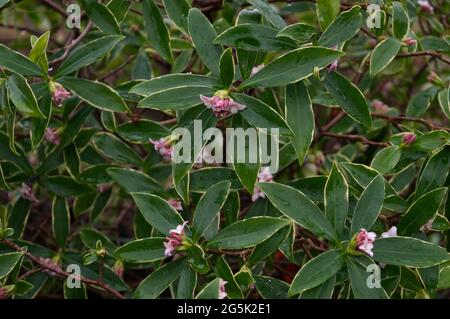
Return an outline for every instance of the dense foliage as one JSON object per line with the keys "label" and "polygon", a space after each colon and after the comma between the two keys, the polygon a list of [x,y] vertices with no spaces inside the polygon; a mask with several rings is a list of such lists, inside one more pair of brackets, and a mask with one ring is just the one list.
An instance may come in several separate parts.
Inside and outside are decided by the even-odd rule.
{"label": "dense foliage", "polygon": [[[148,0],[68,1],[46,0],[0,0],[0,298],[368,298],[448,298],[450,286],[450,200],[448,194],[450,160],[449,25],[450,2],[443,0],[378,0],[356,1],[326,0]],[[237,151],[246,161],[216,162],[205,160],[219,151],[211,151],[212,136],[191,136],[189,142],[200,144],[183,153],[204,161],[175,162],[175,150],[184,135],[173,133],[180,129],[194,133],[201,122],[201,133],[213,128],[225,133],[230,128],[258,129],[258,137],[269,136],[269,145],[280,145],[268,166],[257,149],[256,162],[250,162],[253,144]],[[277,128],[279,136],[268,131]]]}

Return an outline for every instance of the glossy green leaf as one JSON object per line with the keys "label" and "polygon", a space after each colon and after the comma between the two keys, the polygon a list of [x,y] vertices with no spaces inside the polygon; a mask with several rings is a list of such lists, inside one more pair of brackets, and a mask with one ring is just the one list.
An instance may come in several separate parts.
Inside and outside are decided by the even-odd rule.
{"label": "glossy green leaf", "polygon": [[32,62],[37,64],[40,66],[44,73],[48,73],[48,61],[46,52],[49,40],[50,35],[50,31],[46,31],[43,35],[36,39],[33,44],[32,42],[32,48],[29,54],[29,57]]}
{"label": "glossy green leaf", "polygon": [[118,126],[116,131],[122,138],[131,143],[146,144],[148,143],[150,139],[156,140],[170,135],[170,130],[156,122],[150,120],[142,119],[137,121],[132,121],[123,123]]}
{"label": "glossy green leaf", "polygon": [[146,279],[144,279],[136,289],[133,295],[133,299],[154,299],[158,297],[164,290],[168,288],[170,284],[180,277],[182,271],[186,266],[186,259],[182,258],[182,259],[175,260],[159,268],[155,271],[150,274]]}
{"label": "glossy green leaf", "polygon": [[152,178],[144,173],[139,171],[127,168],[108,168],[107,172],[114,180],[117,183],[128,193],[143,192],[147,192],[162,191],[162,187]]}
{"label": "glossy green leaf", "polygon": [[304,47],[292,51],[274,60],[260,71],[245,81],[239,88],[242,89],[246,89],[256,87],[276,87],[286,85],[301,80],[310,76],[314,72],[314,68],[322,69],[344,54],[343,52],[322,47]]}
{"label": "glossy green leaf", "polygon": [[66,240],[70,230],[70,213],[68,205],[66,199],[62,197],[55,196],[53,200],[52,207],[52,225],[53,233],[56,243],[61,247],[65,247]]}
{"label": "glossy green leaf", "polygon": [[255,282],[255,286],[258,292],[262,298],[267,299],[288,299],[289,284],[285,282],[275,278],[264,276],[254,276]]}
{"label": "glossy green leaf", "polygon": [[246,0],[254,7],[271,23],[278,29],[283,29],[286,25],[286,24],[280,15],[275,10],[267,1],[263,0]]}
{"label": "glossy green leaf", "polygon": [[450,146],[447,145],[439,151],[432,155],[429,159],[424,165],[422,171],[416,184],[415,199],[430,191],[439,187],[443,186],[447,178],[449,172],[450,162]]}
{"label": "glossy green leaf", "polygon": [[373,261],[369,257],[365,256],[361,256],[355,257],[347,257],[347,261],[346,263],[350,279],[350,283],[353,294],[356,299],[387,299],[388,297],[385,291],[382,287],[369,287],[368,283],[370,279],[369,276],[372,275],[368,271],[368,265],[374,265]]}
{"label": "glossy green leaf", "polygon": [[163,18],[159,9],[154,0],[143,0],[143,8],[145,29],[147,36],[155,50],[160,54],[163,59],[170,63],[172,62],[172,55],[170,45],[169,33],[165,24]]}
{"label": "glossy green leaf", "polygon": [[211,224],[220,212],[221,209],[224,204],[229,192],[230,186],[230,181],[223,181],[223,182],[216,184],[209,188],[205,194],[201,197],[197,204],[192,222],[193,234],[193,239],[195,240],[203,236],[206,231],[211,225]]}
{"label": "glossy green leaf", "polygon": [[54,193],[59,196],[63,197],[78,196],[87,194],[95,190],[87,185],[82,184],[69,177],[63,176],[52,176],[46,178],[43,182],[43,186],[49,190],[49,191]]}
{"label": "glossy green leaf", "polygon": [[12,50],[3,44],[0,44],[0,66],[1,66],[10,70],[18,73],[25,76],[44,76],[44,74],[40,67],[32,62],[32,61],[23,55],[17,52]]}
{"label": "glossy green leaf", "polygon": [[65,87],[73,92],[82,99],[91,105],[102,110],[116,112],[128,112],[128,108],[118,93],[105,84],[84,79],[78,78],[64,77],[58,80]]}
{"label": "glossy green leaf", "polygon": [[95,0],[82,0],[83,7],[85,10],[88,16],[103,33],[110,35],[117,35],[122,34],[117,20],[109,8],[100,2],[98,2]]}
{"label": "glossy green leaf", "polygon": [[254,246],[272,236],[276,231],[289,223],[287,220],[270,217],[255,217],[236,222],[228,226],[218,233],[207,245],[208,248],[229,249],[242,249]]}
{"label": "glossy green leaf", "polygon": [[398,231],[399,235],[412,235],[416,232],[434,216],[438,210],[443,199],[447,191],[447,188],[438,188],[423,195],[416,200],[408,209],[402,218],[398,227]]}
{"label": "glossy green leaf", "polygon": [[340,44],[350,39],[357,34],[363,23],[363,18],[361,12],[361,8],[358,6],[353,6],[350,10],[342,12],[331,24],[329,24],[327,28],[318,40],[318,44],[322,46],[328,47],[332,47]]}
{"label": "glossy green leaf", "polygon": [[178,225],[183,224],[183,220],[179,213],[170,205],[163,199],[155,195],[148,194],[142,193],[133,193],[132,196],[140,212],[147,222],[148,222],[156,229],[163,234],[168,234],[170,230],[175,229]]}
{"label": "glossy green leaf", "polygon": [[121,259],[128,261],[135,262],[143,263],[148,262],[153,262],[165,258],[164,251],[164,247],[163,243],[166,238],[148,238],[140,239],[133,241],[127,243],[119,248],[115,251],[114,255]]}
{"label": "glossy green leaf", "polygon": [[288,217],[292,219],[298,224],[319,236],[325,236],[330,239],[337,240],[337,236],[335,231],[323,212],[303,193],[289,186],[277,183],[260,183],[259,186],[274,206]]}
{"label": "glossy green leaf", "polygon": [[225,88],[229,88],[233,82],[235,74],[235,64],[233,54],[233,52],[231,48],[227,48],[229,49],[225,50],[221,57],[219,65],[220,73],[220,75],[222,83]]}
{"label": "glossy green leaf", "polygon": [[0,254],[0,279],[2,279],[6,276],[14,269],[15,265],[19,262],[23,255],[24,254],[19,252],[16,252],[12,253]]}
{"label": "glossy green leaf", "polygon": [[187,33],[188,27],[188,16],[190,8],[189,3],[185,0],[163,0],[164,5],[169,16],[178,27],[183,31]]}
{"label": "glossy green leaf", "polygon": [[348,186],[343,174],[335,162],[329,175],[325,186],[324,203],[326,215],[331,224],[339,235],[342,235],[347,217],[349,202],[348,197],[349,195]]}
{"label": "glossy green leaf", "polygon": [[45,118],[45,115],[40,110],[38,105],[37,100],[26,79],[22,76],[18,74],[14,74],[9,76],[6,82],[9,97],[19,112],[26,116],[41,118]]}
{"label": "glossy green leaf", "polygon": [[292,225],[288,225],[280,229],[269,238],[257,245],[252,252],[248,259],[247,264],[250,266],[254,265],[268,257],[280,248],[281,244],[285,241],[290,233]]}
{"label": "glossy green leaf", "polygon": [[112,134],[104,132],[100,132],[93,138],[93,142],[96,148],[100,151],[106,156],[113,159],[126,164],[132,164],[138,166],[142,165],[142,160],[138,154],[130,147]]}
{"label": "glossy green leaf", "polygon": [[356,233],[362,228],[369,230],[375,222],[378,217],[382,207],[384,201],[385,195],[385,183],[384,179],[381,175],[377,175],[370,183],[365,189],[360,198],[355,208],[353,215],[351,229],[350,234],[351,236]]}
{"label": "glossy green leaf", "polygon": [[368,104],[363,94],[359,89],[359,88],[342,75],[337,72],[331,72],[326,75],[324,83],[328,91],[336,101],[349,116],[357,122],[367,127],[370,127],[372,122]]}
{"label": "glossy green leaf", "polygon": [[378,171],[379,173],[384,174],[389,173],[398,163],[400,159],[401,155],[401,151],[399,147],[395,145],[384,148],[379,151],[372,160],[371,167]]}
{"label": "glossy green leaf", "polygon": [[226,282],[225,289],[229,299],[244,299],[243,294],[239,286],[234,277],[232,270],[228,264],[222,256],[220,256],[217,261],[215,270],[218,277],[222,278]]}
{"label": "glossy green leaf", "polygon": [[312,26],[308,24],[302,23],[297,23],[288,26],[278,32],[277,37],[287,37],[299,42],[305,42],[309,40],[312,36],[316,34],[316,29]]}
{"label": "glossy green leaf", "polygon": [[93,63],[104,56],[116,46],[124,37],[122,36],[113,35],[111,36],[105,36],[98,39],[93,40],[77,48],[70,54],[66,60],[64,60],[55,73],[54,76],[55,79],[72,73]]}
{"label": "glossy green leaf", "polygon": [[319,0],[317,1],[316,10],[319,24],[322,30],[325,30],[335,19],[338,15],[340,11],[340,0]]}
{"label": "glossy green leaf", "polygon": [[12,237],[13,239],[17,239],[22,237],[25,228],[28,220],[30,209],[30,202],[22,197],[14,204],[14,205],[11,209],[10,214],[9,212],[8,226],[14,230]]}
{"label": "glossy green leaf", "polygon": [[394,36],[398,39],[401,40],[407,35],[409,31],[410,23],[407,11],[404,9],[402,3],[395,0],[392,4],[392,17],[393,21],[392,25],[393,31]]}
{"label": "glossy green leaf", "polygon": [[413,267],[428,267],[439,264],[445,261],[449,260],[449,254],[445,249],[431,243],[418,239],[407,237],[392,237],[375,240],[374,244],[373,253],[374,253],[373,260],[390,265]]}
{"label": "glossy green leaf", "polygon": [[286,120],[293,133],[290,137],[291,142],[297,155],[300,165],[303,163],[307,152],[313,140],[315,125],[314,114],[310,97],[307,89],[303,82],[297,82],[299,83],[292,84],[286,87],[285,113]]}
{"label": "glossy green leaf", "polygon": [[373,77],[378,73],[387,67],[392,61],[395,57],[399,51],[401,47],[401,43],[398,39],[392,38],[387,38],[378,44],[373,51],[370,60],[370,76]]}
{"label": "glossy green leaf", "polygon": [[301,270],[296,275],[289,290],[289,295],[296,295],[321,284],[337,273],[344,264],[344,258],[342,252],[339,250],[330,250],[312,259],[302,266]]}

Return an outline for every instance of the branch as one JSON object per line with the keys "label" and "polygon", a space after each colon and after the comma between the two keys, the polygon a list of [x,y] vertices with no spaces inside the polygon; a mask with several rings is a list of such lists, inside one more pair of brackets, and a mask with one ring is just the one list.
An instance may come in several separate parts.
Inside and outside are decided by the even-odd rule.
{"label": "branch", "polygon": [[[37,257],[26,251],[11,240],[4,239],[0,241],[13,249],[24,254],[26,257],[36,264],[38,264],[42,269],[47,270],[60,276],[66,278],[73,275],[61,269],[56,269],[50,266],[41,260]],[[93,280],[80,275],[79,278],[80,281],[90,286],[94,286],[99,287],[103,289],[115,297],[119,299],[124,299],[124,296],[119,292],[102,281],[98,280]]]}
{"label": "branch", "polygon": [[450,131],[450,128],[444,127],[439,126],[429,121],[419,118],[412,117],[408,116],[390,116],[383,114],[376,113],[372,113],[372,116],[384,119],[392,123],[400,122],[404,121],[417,122],[422,124],[432,130],[443,130]]}
{"label": "branch", "polygon": [[390,146],[390,144],[386,142],[380,142],[372,141],[368,139],[363,136],[351,134],[340,134],[329,132],[321,132],[320,135],[323,136],[333,137],[334,138],[361,142],[364,144],[380,147],[386,147]]}
{"label": "branch", "polygon": [[423,51],[406,53],[400,54],[395,57],[398,58],[403,58],[421,56],[430,56],[435,57],[445,63],[450,65],[450,60],[446,58],[441,54],[437,52],[429,50],[427,51]]}

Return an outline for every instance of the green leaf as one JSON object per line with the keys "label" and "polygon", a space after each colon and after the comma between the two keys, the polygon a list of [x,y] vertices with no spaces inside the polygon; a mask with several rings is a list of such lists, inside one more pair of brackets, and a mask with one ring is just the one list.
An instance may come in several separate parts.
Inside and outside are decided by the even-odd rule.
{"label": "green leaf", "polygon": [[144,279],[136,289],[133,295],[133,299],[154,299],[158,297],[164,290],[168,288],[170,284],[180,277],[183,270],[187,265],[186,259],[182,258],[171,262],[159,268],[155,271],[150,274],[146,279]]}
{"label": "green leaf", "polygon": [[215,270],[218,277],[222,278],[226,282],[225,289],[229,299],[244,299],[243,294],[238,284],[235,279],[230,267],[222,256],[220,256],[217,261]]}
{"label": "green leaf", "polygon": [[230,168],[222,167],[207,167],[202,169],[193,171],[190,176],[191,187],[191,191],[196,192],[204,192],[210,187],[219,182],[223,180],[227,180],[231,182],[231,189],[234,190],[238,189],[242,189],[243,187],[236,174],[234,170]]}
{"label": "green leaf", "polygon": [[344,263],[343,253],[339,250],[334,249],[323,253],[304,264],[293,280],[293,281],[289,290],[289,295],[292,296],[317,286],[321,284],[337,273],[342,267]]}
{"label": "green leaf", "polygon": [[41,118],[46,118],[39,108],[36,98],[27,81],[24,77],[18,74],[14,74],[9,76],[6,82],[7,89],[8,91],[8,95],[12,102],[16,107],[19,112],[26,116]]}
{"label": "green leaf", "polygon": [[408,104],[406,111],[406,116],[418,117],[422,117],[425,113],[434,99],[437,92],[437,88],[432,86],[424,90],[420,91],[411,98]]}
{"label": "green leaf", "polygon": [[398,39],[392,38],[387,38],[378,44],[373,51],[370,60],[370,76],[373,77],[378,73],[388,66],[393,60],[399,51],[401,47],[401,43]]}
{"label": "green leaf", "polygon": [[410,23],[407,11],[404,9],[402,3],[398,2],[399,1],[394,1],[392,4],[392,10],[393,8],[392,15],[393,21],[392,25],[393,31],[394,36],[398,39],[401,40],[409,33]]}
{"label": "green leaf", "polygon": [[382,207],[384,201],[385,193],[385,183],[384,179],[381,175],[377,175],[370,183],[364,191],[359,199],[354,212],[352,220],[351,230],[350,234],[351,236],[356,233],[362,228],[369,230],[375,222],[378,217]]}
{"label": "green leaf", "polygon": [[44,138],[45,132],[49,124],[51,119],[52,109],[52,96],[50,90],[47,90],[47,92],[38,102],[46,119],[36,118],[32,118],[31,121],[30,136],[32,147],[33,149],[37,148]]}
{"label": "green leaf", "polygon": [[12,238],[16,239],[21,238],[27,223],[28,218],[30,210],[30,202],[22,197],[14,204],[14,205],[11,209],[8,221],[8,227],[12,228],[14,231]]}
{"label": "green leaf", "polygon": [[193,233],[193,240],[196,240],[203,236],[206,231],[210,226],[220,212],[221,209],[225,202],[229,192],[230,186],[230,181],[224,181],[210,187],[207,191],[200,199],[197,204],[194,214],[192,223]]}
{"label": "green leaf", "polygon": [[335,231],[323,212],[303,193],[289,186],[277,183],[258,183],[259,186],[266,195],[273,205],[285,215],[293,220],[301,226],[313,232],[318,236],[324,236],[330,239],[337,241],[337,236]]}
{"label": "green leaf", "polygon": [[216,90],[214,89],[202,86],[192,86],[186,85],[186,86],[169,89],[156,93],[147,97],[141,101],[138,105],[139,108],[152,108],[162,110],[180,110],[189,108],[202,103],[199,95],[213,96]]}
{"label": "green leaf", "polygon": [[280,229],[269,238],[257,245],[252,252],[247,261],[247,265],[252,266],[265,259],[275,252],[275,251],[279,249],[282,244],[287,238],[290,233],[291,229],[291,224]]}
{"label": "green leaf", "polygon": [[194,294],[197,283],[197,272],[192,269],[193,268],[187,267],[182,270],[182,271],[178,284],[176,296],[176,299],[192,299],[194,298]]}
{"label": "green leaf", "polygon": [[69,177],[63,176],[53,176],[51,177],[47,177],[43,182],[43,186],[48,189],[48,191],[52,192],[59,196],[63,197],[78,196],[87,194],[94,191],[94,189],[84,184],[82,184]]}
{"label": "green leaf", "polygon": [[345,179],[336,162],[334,162],[332,169],[328,177],[325,187],[324,201],[325,213],[331,224],[339,235],[342,235],[344,230],[346,220],[348,213],[349,200],[348,186]]}
{"label": "green leaf", "polygon": [[107,172],[114,180],[117,183],[128,193],[145,192],[149,192],[162,191],[162,187],[154,179],[142,172],[135,170],[127,168],[108,168]]}
{"label": "green leaf", "polygon": [[420,197],[409,207],[407,211],[402,218],[398,227],[398,231],[399,235],[411,235],[420,230],[420,228],[430,220],[437,212],[444,197],[447,191],[447,188],[439,188],[425,194]]}
{"label": "green leaf", "polygon": [[240,90],[256,87],[274,87],[283,86],[306,78],[313,74],[315,67],[322,69],[335,60],[344,54],[343,52],[322,47],[304,47],[290,52],[274,60],[260,71],[245,81],[239,88]]}
{"label": "green leaf", "polygon": [[189,3],[185,0],[163,0],[164,5],[169,16],[178,27],[187,34],[188,26],[188,16],[190,7]]}
{"label": "green leaf", "polygon": [[214,78],[207,76],[203,75],[191,74],[185,73],[187,74],[169,74],[154,78],[148,81],[145,81],[133,87],[129,93],[141,95],[147,97],[157,93],[161,93],[167,90],[186,87],[199,87],[208,88],[212,91],[214,87],[218,87],[220,84],[218,80]]}
{"label": "green leaf", "polygon": [[116,245],[105,235],[102,233],[94,229],[88,228],[84,228],[86,229],[82,229],[80,233],[80,237],[83,243],[87,248],[92,249],[96,249],[97,245],[97,242],[100,241],[102,245],[103,249],[104,247],[111,255],[117,249]]}
{"label": "green leaf", "polygon": [[286,25],[286,24],[280,15],[275,11],[273,7],[264,0],[246,0],[254,7],[273,25],[278,29],[282,29],[287,26]]}
{"label": "green leaf", "polygon": [[336,101],[349,116],[357,122],[367,127],[370,127],[372,122],[368,104],[363,94],[359,89],[359,88],[342,75],[337,72],[329,72],[326,76],[324,83],[329,92]]}
{"label": "green leaf", "polygon": [[102,153],[106,156],[120,162],[127,164],[132,164],[137,166],[141,166],[143,161],[137,153],[130,147],[112,134],[105,132],[99,132],[92,140],[96,148]]}
{"label": "green leaf", "polygon": [[131,143],[143,144],[147,144],[150,139],[157,140],[161,138],[166,137],[170,135],[170,130],[156,122],[150,120],[144,119],[136,121],[132,121],[123,123],[118,126],[116,131],[122,138]]}
{"label": "green leaf", "polygon": [[356,299],[387,299],[388,297],[386,293],[382,287],[378,288],[374,287],[373,288],[368,286],[368,282],[370,274],[367,270],[369,265],[376,265],[369,257],[365,256],[359,256],[357,257],[349,256],[346,262],[352,290],[353,294]]}
{"label": "green leaf", "polygon": [[147,238],[135,240],[127,243],[119,248],[115,251],[114,255],[121,259],[132,262],[137,262],[141,263],[152,262],[163,259],[165,258],[164,251],[164,247],[163,243],[166,238],[158,238],[154,237],[152,238]]}
{"label": "green leaf", "polygon": [[176,228],[178,225],[183,224],[183,220],[179,213],[170,205],[163,199],[155,195],[140,193],[133,193],[132,196],[135,202],[145,220],[149,223],[156,229],[163,234],[169,234],[169,231]]}
{"label": "green leaf", "polygon": [[289,285],[285,282],[278,279],[266,276],[254,276],[255,282],[255,286],[258,292],[262,298],[267,299],[289,299],[288,295]]}
{"label": "green leaf", "polygon": [[40,66],[44,73],[48,73],[48,62],[47,58],[46,51],[48,44],[50,35],[50,31],[47,31],[32,44],[32,48],[29,54],[29,57],[32,62],[37,64]]}
{"label": "green leaf", "polygon": [[381,174],[385,174],[390,172],[398,163],[400,159],[401,155],[401,151],[399,147],[400,146],[392,145],[381,150],[376,154],[371,163],[371,167],[376,170]]}
{"label": "green leaf", "polygon": [[221,231],[207,244],[207,248],[226,249],[241,249],[254,246],[272,236],[276,231],[289,223],[289,221],[272,217],[255,217],[236,222],[228,226]]}
{"label": "green leaf", "polygon": [[274,51],[295,49],[297,47],[294,41],[286,37],[281,36],[277,29],[259,24],[242,24],[235,26],[228,29],[218,36],[213,42],[219,44],[226,46],[230,46],[241,49],[253,51]]}
{"label": "green leaf", "polygon": [[277,35],[277,37],[287,37],[299,42],[305,42],[309,40],[312,36],[316,34],[316,29],[312,26],[308,24],[302,23],[297,23],[288,26],[281,30]]}
{"label": "green leaf", "polygon": [[419,268],[424,267],[428,267],[439,264],[445,261],[449,260],[449,254],[445,249],[431,243],[414,238],[406,237],[392,237],[375,240],[374,244],[373,253],[374,253],[373,260],[390,265],[400,266],[415,267]]}
{"label": "green leaf", "polygon": [[170,42],[169,33],[162,17],[161,13],[159,9],[153,0],[144,0],[143,3],[144,23],[147,36],[155,50],[160,54],[163,59],[170,63],[171,63],[173,59],[170,46]]}
{"label": "green leaf", "polygon": [[219,65],[220,71],[220,75],[222,83],[225,88],[229,88],[233,82],[235,74],[235,64],[233,56],[233,52],[231,48],[227,48],[229,49],[225,50],[221,57]]}
{"label": "green leaf", "polygon": [[342,12],[338,17],[329,24],[327,28],[321,36],[318,41],[318,45],[328,47],[332,47],[340,44],[350,39],[357,34],[363,23],[363,19],[360,6],[353,6],[350,10]]}
{"label": "green leaf", "polygon": [[103,33],[110,35],[120,35],[121,31],[118,22],[113,14],[108,7],[101,3],[94,0],[82,0],[83,7],[85,10],[88,16]]}
{"label": "green leaf", "polygon": [[128,12],[131,4],[129,0],[112,0],[107,3],[107,8],[111,11],[119,23],[124,19]]}
{"label": "green leaf", "polygon": [[416,185],[415,199],[430,191],[439,187],[443,186],[446,180],[448,175],[450,164],[450,146],[447,145],[439,151],[432,155],[428,161],[424,165],[421,173]]}
{"label": "green leaf", "polygon": [[0,254],[0,279],[2,279],[10,273],[14,268],[18,262],[19,262],[23,255],[24,254],[19,252],[16,252],[12,253]]}
{"label": "green leaf", "polygon": [[317,3],[316,10],[319,24],[322,30],[325,30],[335,19],[338,15],[340,11],[340,0],[318,0]]}
{"label": "green leaf", "polygon": [[54,237],[57,244],[61,248],[65,246],[66,240],[70,230],[70,213],[68,205],[66,199],[62,197],[55,196],[53,200],[52,207],[52,228]]}
{"label": "green leaf", "polygon": [[[281,134],[290,134],[291,130],[284,119],[271,107],[263,102],[249,95],[235,93],[233,97],[237,102],[246,106],[246,108],[238,113],[250,124],[258,128],[271,128],[269,129],[278,128],[280,133]],[[270,130],[266,132],[270,134]]]}
{"label": "green leaf", "polygon": [[66,60],[62,63],[54,74],[54,78],[57,79],[60,77],[70,74],[76,71],[93,63],[99,59],[104,56],[111,50],[125,37],[122,36],[113,35],[111,36],[106,36],[96,39],[85,44],[79,47],[72,52]]}
{"label": "green leaf", "polygon": [[201,291],[197,294],[196,299],[219,299],[220,282],[220,278],[216,278],[205,286]]}
{"label": "green leaf", "polygon": [[450,89],[444,89],[440,91],[438,95],[438,100],[441,108],[445,115],[450,119],[450,95],[449,93]]}
{"label": "green leaf", "polygon": [[335,290],[336,280],[336,274],[328,279],[323,283],[320,285],[305,291],[300,295],[300,299],[332,299],[334,288]]}
{"label": "green leaf", "polygon": [[299,83],[292,84],[286,87],[285,97],[285,113],[286,120],[293,133],[290,137],[291,143],[294,148],[298,158],[300,166],[302,164],[309,148],[313,140],[315,127],[314,112],[313,112],[311,100],[307,89],[303,82],[297,82]]}
{"label": "green leaf", "polygon": [[57,81],[68,89],[72,91],[82,99],[91,105],[105,111],[120,112],[124,113],[129,111],[127,106],[117,92],[115,91],[105,84],[84,79],[68,77],[64,77]]}
{"label": "green leaf", "polygon": [[17,52],[12,50],[6,46],[0,43],[0,66],[25,76],[36,76],[41,77],[46,75],[43,72],[40,67],[35,64],[29,59],[23,55]]}
{"label": "green leaf", "polygon": [[221,46],[213,44],[214,39],[218,36],[214,28],[209,21],[200,10],[196,8],[191,8],[188,17],[189,33],[198,55],[202,61],[206,66],[214,75],[218,76],[220,75],[219,68],[219,63],[222,52]]}

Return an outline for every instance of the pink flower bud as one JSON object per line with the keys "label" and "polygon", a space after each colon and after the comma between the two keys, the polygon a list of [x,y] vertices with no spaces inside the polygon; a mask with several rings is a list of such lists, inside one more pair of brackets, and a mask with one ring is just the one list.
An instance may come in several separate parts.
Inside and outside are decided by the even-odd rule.
{"label": "pink flower bud", "polygon": [[162,138],[159,140],[154,140],[150,139],[150,143],[154,145],[154,149],[159,152],[163,159],[169,161],[172,159],[173,148],[171,144],[170,139],[166,138]]}
{"label": "pink flower bud", "polygon": [[58,129],[48,127],[45,131],[45,138],[51,143],[57,145],[59,145],[61,141]]}
{"label": "pink flower bud", "polygon": [[26,183],[22,183],[20,190],[20,193],[22,197],[32,202],[37,203],[38,201],[38,200],[35,195],[32,188],[27,184]]}
{"label": "pink flower bud", "polygon": [[[263,167],[258,174],[257,181],[260,182],[273,182],[273,176],[270,172],[270,168],[268,167]],[[254,188],[254,192],[252,196],[252,201],[254,202],[259,198],[266,198],[265,194],[259,187],[255,186]]]}
{"label": "pink flower bud", "polygon": [[182,243],[185,231],[185,228],[188,222],[189,221],[186,221],[182,224],[177,226],[176,228],[169,231],[169,235],[166,238],[164,244],[163,242],[165,249],[165,256],[170,257],[168,256],[173,256],[173,255],[175,251],[178,247],[182,246]]}
{"label": "pink flower bud", "polygon": [[113,272],[120,278],[123,278],[125,269],[122,261],[118,260],[114,265],[112,268]]}
{"label": "pink flower bud", "polygon": [[61,106],[64,102],[66,100],[71,96],[70,92],[66,90],[63,86],[57,83],[55,85],[55,89],[53,93],[53,98],[54,102],[57,106]]}
{"label": "pink flower bud", "polygon": [[434,7],[430,4],[428,0],[418,0],[418,4],[423,12],[428,12],[426,13],[433,14],[434,12]]}
{"label": "pink flower bud", "polygon": [[222,96],[216,95],[212,97],[209,97],[201,95],[200,98],[205,106],[211,109],[216,117],[225,117],[231,114],[235,114],[240,111],[246,108],[246,106],[236,102],[231,98],[220,92],[219,94],[224,95]]}
{"label": "pink flower bud", "polygon": [[328,71],[333,72],[331,71],[336,71],[338,68],[338,63],[339,63],[338,59],[335,59],[328,67]]}
{"label": "pink flower bud", "polygon": [[100,193],[104,193],[110,189],[110,185],[108,184],[101,184],[97,185],[97,191]]}
{"label": "pink flower bud", "polygon": [[176,199],[168,199],[167,201],[174,209],[175,207],[175,210],[179,211],[183,211],[183,209],[181,201],[180,201]]}
{"label": "pink flower bud", "polygon": [[416,139],[416,135],[412,133],[407,133],[403,135],[403,143],[407,145],[409,145],[413,143]]}
{"label": "pink flower bud", "polygon": [[410,46],[414,45],[418,42],[416,40],[409,37],[408,37],[404,39],[403,42],[405,45]]}
{"label": "pink flower bud", "polygon": [[367,230],[363,228],[362,228],[358,234],[356,236],[356,245],[358,250],[362,251],[368,255],[372,257],[373,255],[372,248],[373,250],[373,242],[375,241],[376,235],[375,233],[371,232],[367,232]]}
{"label": "pink flower bud", "polygon": [[219,299],[225,299],[227,296],[226,289],[225,291],[225,286],[227,283],[227,281],[222,280],[224,279],[219,279]]}
{"label": "pink flower bud", "polygon": [[397,236],[397,228],[396,226],[392,226],[387,232],[383,232],[381,235],[382,238],[386,238],[395,237]]}
{"label": "pink flower bud", "polygon": [[376,99],[372,101],[372,106],[376,112],[383,114],[387,113],[389,111],[389,107],[381,101],[377,99]]}

